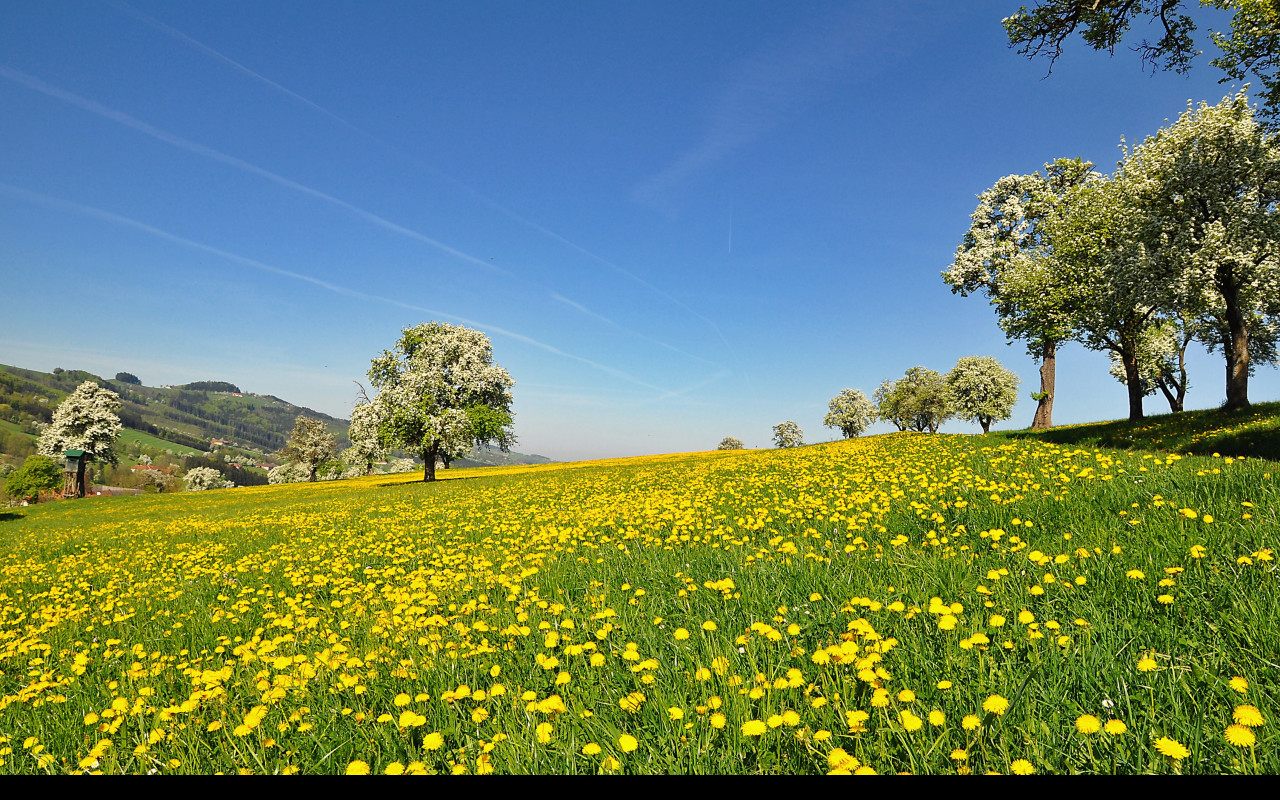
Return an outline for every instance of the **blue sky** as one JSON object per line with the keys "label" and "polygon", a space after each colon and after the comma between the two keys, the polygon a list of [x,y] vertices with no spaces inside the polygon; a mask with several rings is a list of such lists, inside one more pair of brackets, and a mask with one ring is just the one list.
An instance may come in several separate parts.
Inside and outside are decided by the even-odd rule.
{"label": "blue sky", "polygon": [[[460,3],[394,2],[4,2],[0,28],[0,364],[137,373],[149,386],[210,378],[345,417],[371,360],[408,326],[433,319],[484,329],[515,381],[517,450],[568,459],[708,449],[728,434],[765,448],[775,423],[794,419],[812,443],[836,437],[820,424],[829,399],[847,386],[867,392],[916,364],[945,372],[963,355],[995,355],[1022,377],[1021,402],[1006,428],[1029,425],[1039,377],[1020,343],[1008,346],[985,299],[954,296],[941,280],[981,192],[1005,174],[1034,171],[1055,157],[1084,157],[1110,172],[1122,137],[1137,142],[1199,100],[1216,102],[1233,89],[1202,55],[1189,75],[1144,73],[1134,53],[1098,54],[1073,41],[1052,72],[1010,51],[1000,20],[1017,9],[1017,0],[949,2]],[[1055,423],[1124,417],[1125,389],[1107,374],[1107,357],[1070,344],[1059,353]],[[1188,407],[1212,407],[1224,398],[1222,360],[1196,352]],[[1250,385],[1252,400],[1274,400],[1280,392],[1275,369],[1262,368]],[[943,430],[968,433],[978,428],[953,421]]]}

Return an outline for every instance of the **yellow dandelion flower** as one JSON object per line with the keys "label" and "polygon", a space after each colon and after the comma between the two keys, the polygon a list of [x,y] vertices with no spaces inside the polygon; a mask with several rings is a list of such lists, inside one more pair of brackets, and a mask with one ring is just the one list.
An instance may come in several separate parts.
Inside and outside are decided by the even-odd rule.
{"label": "yellow dandelion flower", "polygon": [[370,774],[370,767],[367,762],[360,760],[356,760],[348,763],[346,770],[346,775],[366,775]]}
{"label": "yellow dandelion flower", "polygon": [[1018,759],[1011,763],[1010,770],[1014,775],[1030,775],[1035,773],[1033,765],[1028,761],[1024,759]]}
{"label": "yellow dandelion flower", "polygon": [[972,731],[978,729],[981,725],[981,719],[975,715],[966,715],[962,720],[962,726],[965,730]]}
{"label": "yellow dandelion flower", "polygon": [[423,740],[423,749],[429,751],[435,751],[441,749],[444,744],[444,739],[442,734],[438,732],[433,732],[426,735]]}
{"label": "yellow dandelion flower", "polygon": [[1234,746],[1243,747],[1253,747],[1256,742],[1255,734],[1247,727],[1237,724],[1233,724],[1226,728],[1224,734],[1227,741]]}
{"label": "yellow dandelion flower", "polygon": [[909,710],[902,710],[899,715],[899,720],[903,727],[909,732],[913,732],[920,729],[923,725],[923,721]]}
{"label": "yellow dandelion flower", "polygon": [[1230,688],[1240,693],[1245,693],[1247,690],[1249,685],[1247,680],[1242,677],[1237,676],[1231,678],[1229,682]]}
{"label": "yellow dandelion flower", "polygon": [[1112,719],[1105,723],[1103,730],[1109,735],[1114,736],[1118,736],[1123,734],[1127,731],[1127,727],[1123,721],[1116,719]]}
{"label": "yellow dandelion flower", "polygon": [[928,716],[928,720],[930,724],[936,727],[939,727],[945,724],[946,717],[945,713],[940,710],[935,709],[930,712]]}
{"label": "yellow dandelion flower", "polygon": [[638,741],[635,737],[628,734],[622,734],[619,739],[618,746],[623,752],[629,753],[635,751],[638,747]]}
{"label": "yellow dandelion flower", "polygon": [[1088,735],[1096,733],[1102,729],[1102,723],[1096,716],[1085,714],[1077,718],[1075,725],[1078,731],[1083,734]]}
{"label": "yellow dandelion flower", "polygon": [[385,767],[382,774],[389,775],[402,775],[405,771],[404,765],[399,762],[392,762]]}
{"label": "yellow dandelion flower", "polygon": [[757,720],[749,720],[742,725],[741,733],[746,736],[758,736],[762,735],[769,729],[765,722]]}
{"label": "yellow dandelion flower", "polygon": [[535,731],[537,741],[541,744],[546,744],[550,742],[552,738],[552,725],[548,722],[542,722],[536,726]]}
{"label": "yellow dandelion flower", "polygon": [[596,743],[593,742],[586,745],[582,748],[583,755],[592,756],[599,754],[603,749]]}
{"label": "yellow dandelion flower", "polygon": [[991,695],[983,702],[983,710],[989,713],[993,713],[997,715],[1002,715],[1009,709],[1009,701],[1000,695]]}
{"label": "yellow dandelion flower", "polygon": [[1233,719],[1238,724],[1250,727],[1259,727],[1266,723],[1261,713],[1255,706],[1249,705],[1242,705],[1235,708],[1233,712]]}
{"label": "yellow dandelion flower", "polygon": [[1150,672],[1155,670],[1158,666],[1156,661],[1149,657],[1145,657],[1140,659],[1137,665],[1137,669],[1141,672]]}
{"label": "yellow dandelion flower", "polygon": [[713,728],[722,729],[727,725],[727,717],[721,713],[713,713],[709,719],[709,721]]}
{"label": "yellow dandelion flower", "polygon": [[1154,745],[1158,752],[1176,761],[1187,758],[1191,753],[1185,746],[1173,739],[1166,737],[1161,737],[1155,741]]}

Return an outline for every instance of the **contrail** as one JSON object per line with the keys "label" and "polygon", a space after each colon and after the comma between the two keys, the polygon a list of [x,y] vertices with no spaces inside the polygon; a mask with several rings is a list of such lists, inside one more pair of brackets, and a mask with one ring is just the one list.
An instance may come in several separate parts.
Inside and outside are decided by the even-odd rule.
{"label": "contrail", "polygon": [[478,190],[434,166],[403,151],[319,104],[262,75],[186,34],[117,0],[103,0],[111,7],[147,25],[191,46],[259,82],[309,107],[388,151],[458,187],[486,205],[513,220],[572,249],[640,285],[711,327],[724,345],[732,352],[732,348],[716,324],[706,317],[671,295],[628,270],[504,206]]}
{"label": "contrail", "polygon": [[453,314],[355,290],[300,273],[278,267],[180,236],[133,219],[100,209],[56,198],[0,182],[0,191],[30,202],[65,211],[73,212],[134,229],[168,241],[215,255],[228,260],[274,274],[305,282],[338,294],[367,301],[376,302],[448,319],[521,342],[561,357],[580,362],[617,378],[656,392],[663,396],[670,395],[670,390],[648,383],[617,369],[565,351],[525,335],[497,326]]}
{"label": "contrail", "polygon": [[[167,144],[253,174],[280,185],[342,208],[377,226],[422,242],[463,261],[542,288],[547,289],[538,282],[471,255],[411,229],[407,228],[338,198],[297,182],[248,162],[152,126],[129,115],[49,84],[25,73],[0,65],[0,75],[14,82],[155,138]],[[613,326],[687,356],[704,361],[672,346],[658,342],[607,320]],[[588,312],[591,317],[605,319],[600,315]],[[576,309],[585,310],[580,305],[570,302]]]}
{"label": "contrail", "polygon": [[345,201],[287,178],[243,160],[162,130],[96,102],[51,85],[25,73],[0,65],[0,76],[19,84],[148,135],[167,144],[253,174],[280,185],[340,207],[375,225],[427,244],[460,260],[514,278],[518,277],[514,273],[452,247],[418,232],[397,224]]}

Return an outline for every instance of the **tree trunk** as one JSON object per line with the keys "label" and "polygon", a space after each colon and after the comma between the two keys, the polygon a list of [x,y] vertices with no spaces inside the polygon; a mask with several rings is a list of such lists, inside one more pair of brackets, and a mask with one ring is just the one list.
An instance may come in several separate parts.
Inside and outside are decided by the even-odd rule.
{"label": "tree trunk", "polygon": [[1121,360],[1125,371],[1129,405],[1129,421],[1136,421],[1144,418],[1143,403],[1144,393],[1139,369],[1136,342],[1129,340],[1122,340],[1120,354]]}
{"label": "tree trunk", "polygon": [[985,417],[979,417],[979,422],[982,428],[984,434],[989,433],[990,426],[992,423],[992,419]]}
{"label": "tree trunk", "polygon": [[423,455],[424,461],[424,482],[434,482],[436,479],[435,470],[437,453],[434,447],[424,451]]}
{"label": "tree trunk", "polygon": [[1052,412],[1055,388],[1056,368],[1056,342],[1048,342],[1045,346],[1043,359],[1040,369],[1041,384],[1038,404],[1031,428],[1033,430],[1044,430],[1052,427]]}
{"label": "tree trunk", "polygon": [[1226,306],[1226,318],[1229,334],[1229,341],[1224,344],[1227,373],[1225,410],[1230,411],[1242,410],[1250,406],[1248,395],[1249,360],[1247,323],[1240,307],[1238,288],[1233,283],[1222,281],[1220,287]]}

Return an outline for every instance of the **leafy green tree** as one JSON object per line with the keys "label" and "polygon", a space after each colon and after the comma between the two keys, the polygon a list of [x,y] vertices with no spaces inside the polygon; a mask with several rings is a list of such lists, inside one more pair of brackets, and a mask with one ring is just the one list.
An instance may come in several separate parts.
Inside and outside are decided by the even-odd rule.
{"label": "leafy green tree", "polygon": [[719,450],[738,450],[744,448],[744,443],[735,437],[730,436],[723,438],[717,448]]}
{"label": "leafy green tree", "polygon": [[41,455],[33,455],[26,458],[22,466],[8,475],[5,484],[6,495],[15,500],[37,497],[40,491],[60,489],[63,485],[64,475],[61,464],[52,458]]}
{"label": "leafy green tree", "polygon": [[1002,366],[998,360],[990,356],[970,356],[961,358],[945,378],[955,415],[962,419],[979,422],[984,433],[988,433],[993,422],[1011,418],[1017,399],[1017,388],[1020,383],[1019,377]]}
{"label": "leafy green tree", "polygon": [[895,412],[902,421],[906,429],[922,432],[936,433],[940,426],[955,414],[948,388],[944,377],[935,371],[917,365],[907,370],[903,377],[893,383],[893,401]]}
{"label": "leafy green tree", "polygon": [[1052,280],[1056,266],[1046,226],[1050,215],[1072,188],[1088,180],[1093,164],[1076,159],[1061,159],[1046,165],[1044,174],[1012,175],[1001,178],[993,187],[983,192],[951,265],[942,274],[944,281],[963,297],[982,291],[995,308],[1000,326],[1011,340],[1025,340],[1028,353],[1040,362],[1041,387],[1032,429],[1052,427],[1052,409],[1056,386],[1056,354],[1058,346],[1071,338],[1070,316],[1061,290],[1068,287],[1064,282]]}
{"label": "leafy green tree", "polygon": [[898,431],[904,431],[908,429],[908,422],[902,408],[905,392],[899,392],[896,381],[885,379],[873,394],[873,401],[877,410],[877,415],[880,419],[894,424]]}
{"label": "leafy green tree", "polygon": [[425,463],[424,481],[435,481],[435,465],[443,453],[457,458],[469,452],[475,445],[496,443],[504,453],[516,441],[512,430],[511,387],[515,384],[506,370],[494,364],[489,339],[481,332],[436,321],[403,330],[394,352],[386,351],[374,359],[368,375],[378,394],[372,401],[380,445],[389,450],[400,449],[421,454]]}
{"label": "leafy green tree", "polygon": [[838,428],[846,438],[852,438],[861,434],[877,417],[877,409],[862,391],[845,388],[829,402],[829,410],[823,421],[825,427]]}
{"label": "leafy green tree", "polygon": [[302,465],[307,471],[309,481],[315,482],[318,467],[336,454],[336,437],[328,431],[323,421],[303,416],[298,416],[290,436],[280,454],[281,458]]}
{"label": "leafy green tree", "polygon": [[135,385],[141,385],[140,379],[134,374],[126,372],[118,372],[115,376],[115,380],[124,383]]}
{"label": "leafy green tree", "polygon": [[[1163,394],[1174,414],[1183,411],[1186,392],[1189,387],[1186,363],[1186,350],[1198,333],[1196,324],[1186,313],[1174,318],[1158,319],[1144,329],[1139,336],[1137,350],[1138,375],[1142,392],[1146,395],[1154,394],[1158,390]],[[1117,352],[1112,350],[1110,374],[1123,384],[1128,385],[1129,376]]]}
{"label": "leafy green tree", "polygon": [[[1198,25],[1184,12],[1190,0],[1097,0],[1091,3],[1080,0],[1040,0],[1030,12],[1025,6],[1002,21],[1012,45],[1029,58],[1046,57],[1051,67],[1062,52],[1064,42],[1077,32],[1088,46],[1112,54],[1134,23],[1146,18],[1159,25],[1156,41],[1144,40],[1135,48],[1141,55],[1143,66],[1186,73],[1199,53],[1194,35]],[[1273,127],[1280,119],[1280,4],[1273,0],[1200,0],[1199,4],[1233,12],[1229,31],[1211,31],[1211,39],[1223,53],[1210,63],[1227,74],[1220,82],[1243,79],[1252,72],[1263,84],[1263,115]]]}

